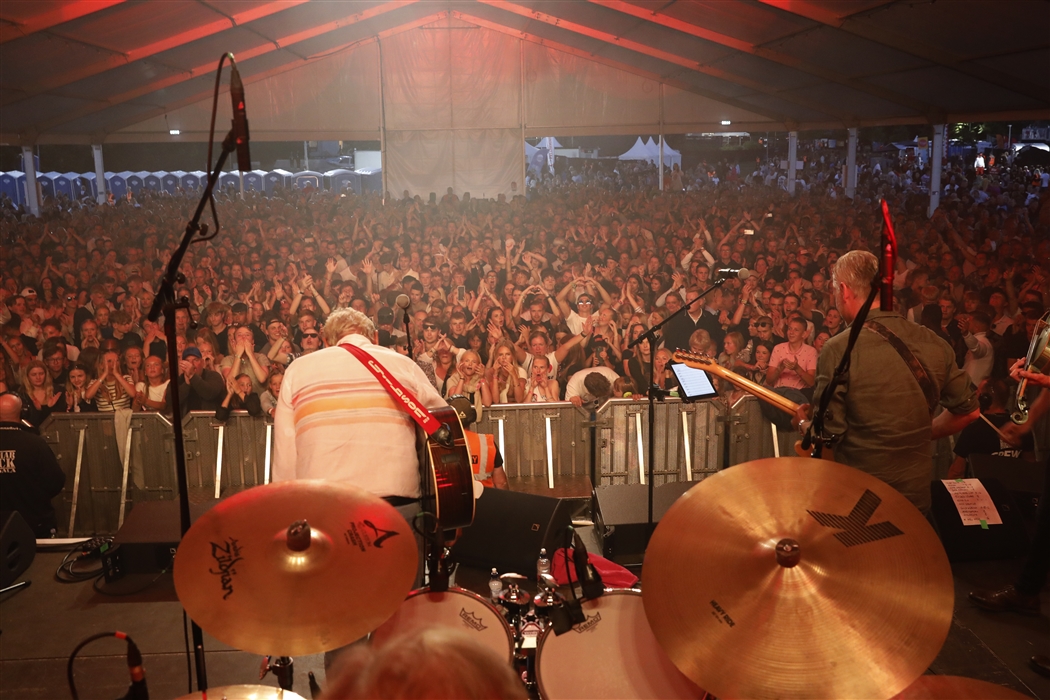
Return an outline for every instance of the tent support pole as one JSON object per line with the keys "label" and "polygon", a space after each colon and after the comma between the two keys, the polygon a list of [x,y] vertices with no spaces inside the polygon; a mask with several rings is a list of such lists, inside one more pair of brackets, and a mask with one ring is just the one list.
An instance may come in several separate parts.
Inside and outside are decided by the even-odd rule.
{"label": "tent support pole", "polygon": [[522,146],[521,153],[522,160],[521,177],[521,193],[527,197],[527,183],[528,160],[525,156],[524,147],[526,130],[525,119],[526,112],[525,105],[525,71],[524,38],[519,41],[520,87],[520,113],[521,135]]}
{"label": "tent support pole", "polygon": [[854,199],[857,183],[857,167],[856,158],[857,150],[858,130],[856,127],[848,128],[847,157],[845,191],[846,197],[850,199]]}
{"label": "tent support pole", "polygon": [[34,155],[32,146],[22,146],[22,153],[23,166],[26,177],[26,202],[30,212],[35,217],[39,217],[40,213],[40,206],[38,194],[36,171]]}
{"label": "tent support pole", "polygon": [[380,121],[381,185],[382,189],[381,200],[385,206],[388,190],[388,171],[385,114],[385,94],[383,76],[383,62],[382,41],[377,39],[379,82]]}
{"label": "tent support pole", "polygon": [[928,217],[932,217],[939,205],[942,185],[941,181],[942,163],[944,148],[944,142],[945,124],[934,124],[933,128],[934,132],[933,136],[931,164],[930,193]]}
{"label": "tent support pole", "polygon": [[660,112],[659,137],[659,147],[658,166],[659,170],[658,181],[659,191],[664,191],[664,86],[661,82],[659,85],[659,108]]}
{"label": "tent support pole", "polygon": [[794,195],[796,190],[796,173],[797,151],[797,143],[798,131],[790,131],[788,137],[788,156],[787,179],[787,190],[789,194]]}
{"label": "tent support pole", "polygon": [[107,190],[104,171],[103,153],[101,144],[93,144],[92,149],[94,160],[97,190],[97,202],[100,204],[105,204],[107,200]]}

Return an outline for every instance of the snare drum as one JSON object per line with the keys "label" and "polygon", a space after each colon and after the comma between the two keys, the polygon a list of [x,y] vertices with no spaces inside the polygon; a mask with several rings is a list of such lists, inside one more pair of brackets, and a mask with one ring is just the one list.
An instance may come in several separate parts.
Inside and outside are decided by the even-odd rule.
{"label": "snare drum", "polygon": [[555,635],[552,629],[547,629],[541,639],[537,650],[536,673],[540,695],[545,700],[560,700],[567,698],[702,698],[707,694],[675,667],[654,637],[646,617],[641,592],[633,590],[610,590],[600,598],[582,603],[586,620],[562,635]]}
{"label": "snare drum", "polygon": [[464,632],[474,639],[511,661],[514,653],[514,643],[511,629],[501,613],[485,599],[470,591],[451,586],[445,593],[432,593],[426,588],[412,591],[391,618],[371,634],[373,643],[380,646],[389,640],[404,633],[415,632],[435,626],[455,628]]}

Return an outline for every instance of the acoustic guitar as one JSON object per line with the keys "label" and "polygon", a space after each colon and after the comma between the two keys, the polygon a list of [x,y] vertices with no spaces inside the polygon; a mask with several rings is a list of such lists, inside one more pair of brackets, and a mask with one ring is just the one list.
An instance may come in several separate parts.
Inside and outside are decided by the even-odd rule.
{"label": "acoustic guitar", "polygon": [[[766,402],[789,415],[795,416],[800,405],[775,392],[757,383],[719,365],[716,360],[705,354],[679,350],[673,353],[673,360],[694,368],[704,370],[725,380],[744,391]],[[812,456],[812,450],[807,450],[802,447],[802,440],[795,442],[795,450],[801,456]],[[822,457],[831,459],[829,450],[825,447]]]}
{"label": "acoustic guitar", "polygon": [[443,530],[452,530],[469,526],[473,521],[475,513],[474,479],[469,451],[461,422],[457,413],[452,407],[444,406],[430,411],[434,418],[448,430],[448,436],[439,436],[439,432],[426,437],[421,464],[423,471],[421,477],[429,482],[429,497],[424,497],[423,508],[428,512],[432,512]]}

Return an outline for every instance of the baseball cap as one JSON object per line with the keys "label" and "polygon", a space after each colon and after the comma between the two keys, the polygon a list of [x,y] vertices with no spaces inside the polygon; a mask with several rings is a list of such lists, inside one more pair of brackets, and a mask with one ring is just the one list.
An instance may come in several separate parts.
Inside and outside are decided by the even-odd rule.
{"label": "baseball cap", "polygon": [[393,322],[393,310],[387,307],[382,307],[377,313],[377,320],[380,325],[389,324]]}
{"label": "baseball cap", "polygon": [[182,355],[182,359],[186,359],[190,356],[194,356],[202,360],[202,355],[200,351],[197,347],[193,346],[187,346],[183,351]]}
{"label": "baseball cap", "polygon": [[36,297],[37,295],[36,290],[31,287],[27,287],[22,289],[19,296],[25,297],[29,296]]}

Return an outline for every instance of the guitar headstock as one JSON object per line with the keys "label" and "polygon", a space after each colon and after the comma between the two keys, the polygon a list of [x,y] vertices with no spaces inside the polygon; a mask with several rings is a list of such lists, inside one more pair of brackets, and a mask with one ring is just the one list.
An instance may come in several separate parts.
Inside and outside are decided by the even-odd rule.
{"label": "guitar headstock", "polygon": [[713,366],[717,366],[717,361],[708,355],[703,353],[698,353],[682,350],[678,350],[673,353],[673,359],[677,362],[693,366],[701,366],[705,368]]}

